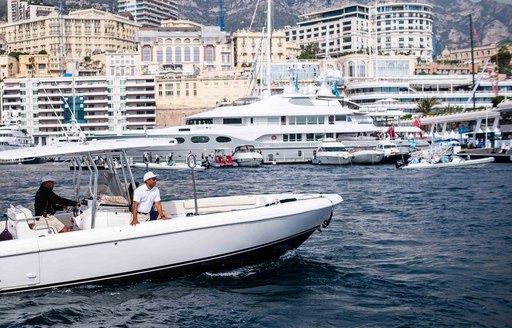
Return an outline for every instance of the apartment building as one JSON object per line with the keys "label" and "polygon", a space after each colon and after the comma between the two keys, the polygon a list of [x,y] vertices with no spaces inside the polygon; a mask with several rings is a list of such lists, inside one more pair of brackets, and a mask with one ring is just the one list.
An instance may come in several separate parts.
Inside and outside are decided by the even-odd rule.
{"label": "apartment building", "polygon": [[[242,30],[238,30],[232,34],[234,46],[235,60],[234,65],[237,67],[252,67],[258,54],[259,62],[265,62],[267,57],[267,42],[268,34],[266,33],[256,32],[243,29]],[[283,30],[275,30],[272,32],[271,45],[271,62],[276,63],[281,63],[291,59],[295,59],[300,53],[299,43],[287,41],[285,31]]]}
{"label": "apartment building", "polygon": [[205,71],[230,71],[233,67],[233,45],[226,32],[221,31],[218,26],[205,26],[186,20],[165,20],[160,28],[143,28],[137,32],[136,40],[139,42],[141,48],[143,65],[150,65],[153,63],[159,66],[161,72],[173,72],[178,71],[184,73],[197,75]]}
{"label": "apartment building", "polygon": [[393,55],[407,55],[420,58],[431,63],[433,51],[432,30],[433,15],[432,10],[432,5],[420,3],[398,2],[394,3],[381,3],[371,6],[357,4],[344,6],[339,8],[320,11],[299,16],[300,21],[293,27],[286,27],[286,40],[297,42],[301,47],[311,43],[317,43],[320,49],[319,58],[326,55],[335,57],[340,55],[362,51]]}
{"label": "apartment building", "polygon": [[9,46],[9,51],[13,51],[31,54],[36,54],[44,49],[50,56],[49,71],[59,71],[64,70],[68,63],[79,62],[94,53],[125,51],[136,51],[138,47],[135,37],[136,32],[141,26],[124,17],[93,9],[87,9],[72,12],[67,15],[62,16],[60,24],[58,14],[54,12],[45,17],[0,25],[0,34],[3,34]]}
{"label": "apartment building", "polygon": [[148,26],[159,27],[162,21],[170,19],[178,19],[178,14],[177,5],[175,1],[167,0],[118,0],[118,13],[127,13],[131,14],[137,24]]}
{"label": "apartment building", "polygon": [[32,1],[7,0],[7,22],[10,23],[28,20],[46,16],[53,12],[57,11],[56,7],[48,5],[37,5],[30,2]]}
{"label": "apartment building", "polygon": [[154,76],[122,76],[110,77],[101,76],[97,77],[73,77],[10,79],[4,80],[2,99],[2,118],[19,121],[35,139],[36,143],[44,145],[52,138],[61,134],[66,125],[71,124],[74,117],[79,124],[82,130],[87,134],[103,131],[119,131],[151,128],[156,126],[155,82]]}

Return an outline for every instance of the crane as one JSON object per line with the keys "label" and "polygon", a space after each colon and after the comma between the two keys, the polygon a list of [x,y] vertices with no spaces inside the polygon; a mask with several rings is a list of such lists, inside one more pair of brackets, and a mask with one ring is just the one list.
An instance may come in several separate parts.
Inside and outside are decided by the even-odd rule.
{"label": "crane", "polygon": [[224,6],[224,2],[223,0],[219,0],[219,26],[221,31],[225,31],[224,10],[223,8]]}

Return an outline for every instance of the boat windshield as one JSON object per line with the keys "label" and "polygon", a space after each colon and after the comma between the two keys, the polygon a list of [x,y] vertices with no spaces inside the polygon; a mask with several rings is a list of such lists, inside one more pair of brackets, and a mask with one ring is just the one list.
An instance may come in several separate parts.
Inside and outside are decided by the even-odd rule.
{"label": "boat windshield", "polygon": [[322,147],[317,151],[324,152],[345,152],[348,150],[344,147]]}

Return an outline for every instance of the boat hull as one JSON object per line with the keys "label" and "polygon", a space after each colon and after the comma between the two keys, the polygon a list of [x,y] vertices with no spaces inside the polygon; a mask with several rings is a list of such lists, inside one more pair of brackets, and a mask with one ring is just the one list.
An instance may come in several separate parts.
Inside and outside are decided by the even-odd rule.
{"label": "boat hull", "polygon": [[352,164],[356,164],[371,165],[378,164],[382,162],[384,157],[384,153],[380,151],[368,150],[363,150],[359,151],[356,151],[352,153],[351,154],[351,160]]}
{"label": "boat hull", "polygon": [[126,281],[151,278],[165,278],[198,271],[207,271],[231,268],[236,266],[255,263],[282,255],[287,251],[298,247],[318,228],[330,222],[333,206],[342,200],[338,195],[326,195],[315,198],[301,200],[291,197],[281,203],[271,202],[266,206],[237,211],[203,214],[196,216],[181,215],[170,220],[146,222],[135,226],[124,226],[77,231],[38,238],[3,241],[0,250],[0,294],[83,284],[120,283]]}
{"label": "boat hull", "polygon": [[483,159],[465,160],[460,162],[436,163],[425,162],[421,163],[412,163],[405,166],[401,167],[401,169],[435,169],[458,168],[473,168],[482,167],[490,163],[494,162],[494,158],[481,158]]}

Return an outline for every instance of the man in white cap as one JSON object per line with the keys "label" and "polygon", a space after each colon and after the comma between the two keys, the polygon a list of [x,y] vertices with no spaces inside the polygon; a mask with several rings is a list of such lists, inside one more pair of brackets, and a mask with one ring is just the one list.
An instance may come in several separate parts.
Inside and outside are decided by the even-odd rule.
{"label": "man in white cap", "polygon": [[159,189],[156,187],[157,177],[153,172],[149,171],[144,176],[144,183],[135,190],[133,195],[132,218],[131,225],[135,225],[141,222],[150,220],[150,214],[154,203],[159,214],[158,219],[167,219],[162,209]]}
{"label": "man in white cap", "polygon": [[55,226],[59,232],[69,232],[68,227],[66,226],[54,216],[55,212],[61,210],[66,210],[68,206],[80,206],[79,202],[60,197],[53,192],[55,181],[53,177],[47,175],[42,178],[40,187],[36,193],[34,206],[35,208],[35,216],[42,216],[46,215],[46,219],[50,225]]}

